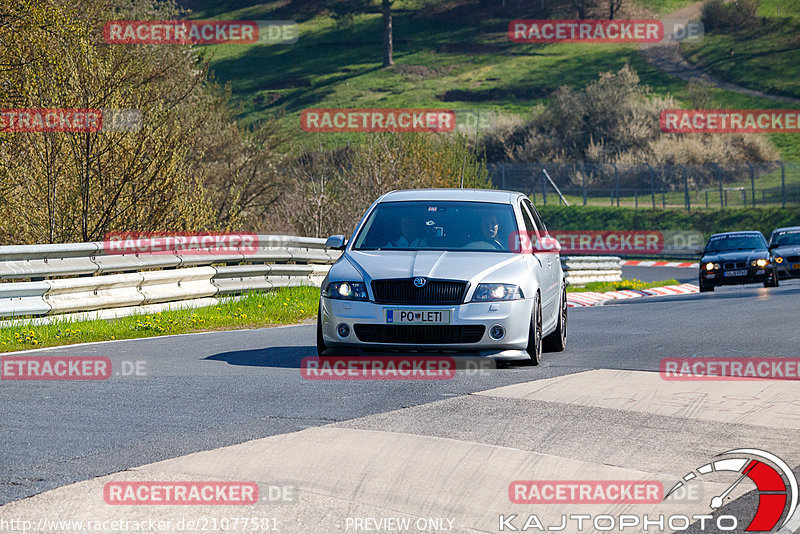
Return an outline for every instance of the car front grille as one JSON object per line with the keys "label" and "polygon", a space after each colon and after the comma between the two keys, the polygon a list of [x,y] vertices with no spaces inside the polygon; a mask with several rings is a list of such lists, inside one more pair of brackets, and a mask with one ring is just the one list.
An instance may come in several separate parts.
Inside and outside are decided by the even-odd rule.
{"label": "car front grille", "polygon": [[800,256],[790,256],[786,258],[786,260],[792,263],[795,263],[800,262]]}
{"label": "car front grille", "polygon": [[424,344],[440,344],[477,343],[482,339],[485,329],[485,325],[388,325],[366,324],[354,324],[355,333],[359,340],[366,343]]}
{"label": "car front grille", "polygon": [[727,262],[723,264],[723,268],[726,269],[744,269],[748,266],[746,262]]}
{"label": "car front grille", "polygon": [[458,281],[430,280],[421,288],[414,287],[413,279],[389,279],[372,281],[372,287],[376,303],[385,304],[462,304],[469,283]]}

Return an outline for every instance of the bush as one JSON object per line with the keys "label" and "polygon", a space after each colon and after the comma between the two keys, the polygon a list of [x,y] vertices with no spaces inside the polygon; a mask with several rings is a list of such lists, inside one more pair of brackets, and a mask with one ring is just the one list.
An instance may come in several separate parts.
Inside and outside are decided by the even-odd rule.
{"label": "bush", "polygon": [[722,0],[709,0],[703,5],[701,19],[704,25],[706,31],[737,31],[754,27],[760,23],[760,19],[758,16],[758,10],[760,6],[760,0],[737,0],[736,2],[726,3]]}
{"label": "bush", "polygon": [[[652,97],[649,87],[641,84],[635,71],[627,65],[615,73],[606,72],[581,91],[561,86],[548,105],[527,121],[503,124],[483,136],[477,149],[490,161],[542,162],[553,163],[609,163],[626,166],[648,163],[654,167],[666,165],[699,165],[712,162],[742,163],[774,161],[779,155],[766,137],[756,134],[665,134],[660,131],[659,116],[662,110],[681,107],[671,98]],[[691,97],[698,103],[708,103],[709,96],[707,87],[695,83],[691,88]],[[628,185],[626,176],[621,176],[623,185]]]}
{"label": "bush", "polygon": [[418,134],[369,134],[362,144],[335,151],[323,151],[305,155],[290,167],[287,190],[280,200],[281,219],[287,222],[286,230],[294,235],[324,237],[335,234],[348,234],[371,203],[381,195],[392,190],[441,187],[460,187],[462,174],[465,187],[490,188],[486,166],[479,161],[462,136]]}

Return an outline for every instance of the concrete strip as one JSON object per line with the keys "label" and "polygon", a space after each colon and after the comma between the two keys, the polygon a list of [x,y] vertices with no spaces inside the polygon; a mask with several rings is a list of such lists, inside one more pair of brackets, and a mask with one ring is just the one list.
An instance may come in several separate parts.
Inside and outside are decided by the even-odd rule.
{"label": "concrete strip", "polygon": [[800,382],[787,380],[763,381],[666,381],[656,372],[602,370],[593,370],[560,377],[502,387],[478,393],[480,395],[535,400],[640,412],[664,416],[698,419],[728,423],[746,424],[783,429],[800,429]]}
{"label": "concrete strip", "polygon": [[[615,504],[511,504],[508,493],[509,485],[513,480],[607,480],[630,481],[659,480],[669,489],[675,477],[480,443],[425,436],[334,427],[317,427],[294,433],[270,437],[212,451],[197,453],[53,490],[0,508],[0,518],[47,518],[65,520],[170,520],[173,526],[162,531],[178,533],[177,522],[180,518],[273,517],[283,532],[347,532],[348,517],[373,518],[406,517],[432,519],[453,530],[498,531],[499,515],[518,514],[517,529],[532,512],[543,524],[558,526],[563,514],[679,514],[706,513],[706,503]],[[204,481],[209,480],[250,481],[260,484],[262,503],[242,506],[160,506],[108,505],[103,499],[103,486],[110,481]],[[291,487],[296,500],[288,503],[264,501],[270,486]],[[405,532],[435,532],[428,521],[425,529],[409,529]],[[710,491],[722,491],[724,484],[713,484]]]}

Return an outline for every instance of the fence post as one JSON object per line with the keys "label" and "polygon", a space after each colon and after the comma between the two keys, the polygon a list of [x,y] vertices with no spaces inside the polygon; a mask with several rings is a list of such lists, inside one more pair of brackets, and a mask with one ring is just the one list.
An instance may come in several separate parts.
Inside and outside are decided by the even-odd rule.
{"label": "fence post", "polygon": [[500,162],[501,170],[501,187],[504,191],[506,188],[506,181],[505,164],[503,161],[501,164]]}
{"label": "fence post", "polygon": [[746,163],[749,167],[750,171],[751,184],[752,206],[755,207],[756,205],[755,191],[754,182],[754,168],[752,164],[750,163]]}
{"label": "fence post", "polygon": [[682,165],[678,165],[683,169],[684,177],[685,204],[688,212],[691,210],[691,204],[689,192],[688,187],[688,171],[686,167]]}
{"label": "fence post", "polygon": [[545,178],[543,170],[540,175],[540,179],[542,184],[542,189],[543,205],[546,205],[547,198],[546,193],[546,183]]}
{"label": "fence post", "polygon": [[705,205],[707,209],[709,206],[709,199],[708,190],[706,190],[705,193]]}
{"label": "fence post", "polygon": [[662,189],[662,208],[665,208],[665,190]]}
{"label": "fence post", "polygon": [[713,164],[716,174],[717,174],[719,187],[720,205],[721,209],[724,209],[723,186],[722,179],[722,175],[719,168],[717,164]]}
{"label": "fence post", "polygon": [[617,207],[621,206],[620,205],[620,187],[618,170],[616,165],[612,164],[613,169],[614,167],[615,179],[616,196],[617,202]]}
{"label": "fence post", "polygon": [[650,179],[650,185],[652,202],[652,206],[655,210],[656,206],[655,192],[654,183],[654,172],[652,168],[648,163],[647,165],[649,173]]}
{"label": "fence post", "polygon": [[781,189],[782,203],[782,207],[786,207],[786,195],[785,172],[785,164],[781,161],[776,162],[781,166]]}
{"label": "fence post", "polygon": [[587,206],[587,199],[586,182],[586,178],[585,163],[582,167],[582,186],[583,206]]}
{"label": "fence post", "polygon": [[638,190],[634,189],[634,196],[635,204],[635,208],[638,208]]}

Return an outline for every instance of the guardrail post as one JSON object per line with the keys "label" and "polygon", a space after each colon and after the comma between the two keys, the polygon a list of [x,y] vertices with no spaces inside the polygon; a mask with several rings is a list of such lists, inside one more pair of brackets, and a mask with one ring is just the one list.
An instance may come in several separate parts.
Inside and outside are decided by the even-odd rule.
{"label": "guardrail post", "polygon": [[748,166],[750,170],[751,188],[751,196],[752,206],[755,207],[756,205],[756,200],[754,182],[754,168],[752,164],[751,163],[747,163]]}

